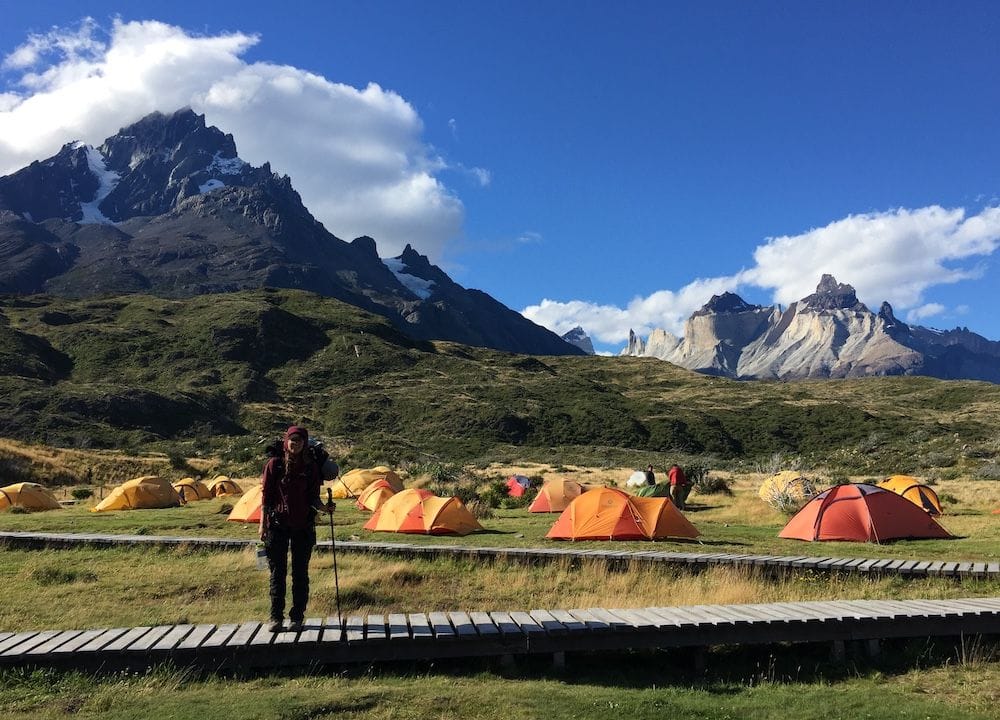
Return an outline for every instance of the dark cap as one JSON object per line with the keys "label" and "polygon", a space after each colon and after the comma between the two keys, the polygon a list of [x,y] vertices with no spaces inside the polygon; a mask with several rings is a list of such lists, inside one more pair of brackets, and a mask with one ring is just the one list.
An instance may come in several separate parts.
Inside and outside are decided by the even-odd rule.
{"label": "dark cap", "polygon": [[299,435],[305,443],[308,441],[308,432],[305,428],[298,426],[293,425],[289,427],[286,431],[285,436],[286,441],[294,435]]}

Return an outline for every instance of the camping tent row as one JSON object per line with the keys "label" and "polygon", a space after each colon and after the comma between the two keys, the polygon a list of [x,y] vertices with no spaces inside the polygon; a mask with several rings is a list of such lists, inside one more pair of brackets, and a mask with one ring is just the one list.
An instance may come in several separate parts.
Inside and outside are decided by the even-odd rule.
{"label": "camping tent row", "polygon": [[162,508],[179,506],[181,502],[180,496],[169,481],[156,476],[143,476],[126,482],[118,486],[102,501],[90,510],[94,512],[121,510]]}
{"label": "camping tent row", "polygon": [[0,488],[0,511],[17,506],[32,511],[42,511],[62,508],[53,494],[46,488],[36,483],[26,482],[13,484]]}
{"label": "camping tent row", "polygon": [[[382,476],[370,483],[357,497],[356,504],[359,509],[373,511],[377,510],[385,501],[403,489],[402,482],[394,472],[389,471],[385,473],[374,473]],[[260,521],[262,501],[262,487],[258,485],[247,491],[236,504],[227,519],[234,522],[255,523]],[[339,480],[329,487],[334,496],[338,498],[337,492],[338,488],[344,494],[350,486],[340,484]],[[327,495],[325,487],[320,494],[321,502]]]}
{"label": "camping tent row", "polygon": [[358,499],[362,492],[377,480],[384,480],[397,492],[401,491],[403,487],[400,477],[388,467],[381,466],[369,469],[354,469],[335,479],[331,484],[332,494],[335,499],[345,499],[349,498]]}

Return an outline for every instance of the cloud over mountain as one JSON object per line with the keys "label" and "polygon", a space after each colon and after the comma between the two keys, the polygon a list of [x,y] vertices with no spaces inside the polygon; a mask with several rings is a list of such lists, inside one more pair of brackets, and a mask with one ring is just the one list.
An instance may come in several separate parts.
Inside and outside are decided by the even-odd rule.
{"label": "cloud over mountain", "polygon": [[239,139],[239,155],[256,166],[269,161],[276,172],[290,175],[308,208],[335,234],[347,239],[366,234],[377,238],[382,256],[397,255],[409,241],[432,258],[440,258],[443,245],[460,233],[464,211],[461,201],[435,177],[448,164],[422,141],[423,124],[413,107],[403,97],[372,82],[362,90],[292,66],[243,59],[260,37],[237,32],[200,36],[161,22],[115,22],[107,32],[88,17],[75,29],[58,28],[29,38],[5,57],[1,69],[9,84],[0,97],[0,176],[55,153],[68,136],[96,145],[122,127],[155,110],[170,112],[187,105]]}
{"label": "cloud over mountain", "polygon": [[979,277],[982,261],[1000,248],[1000,207],[988,207],[969,217],[963,208],[946,209],[936,205],[917,209],[898,209],[850,216],[800,234],[768,238],[753,251],[754,266],[727,276],[696,280],[677,291],[662,290],[643,298],[635,298],[624,308],[577,300],[562,302],[546,299],[521,311],[526,317],[561,334],[578,325],[603,343],[627,342],[629,328],[641,335],[658,326],[680,336],[686,319],[712,295],[752,286],[770,291],[774,303],[788,304],[810,293],[818,278],[827,273],[850,281],[862,301],[876,307],[884,300],[907,313],[909,318],[923,320],[948,310],[940,303],[925,302],[925,291],[935,286]]}

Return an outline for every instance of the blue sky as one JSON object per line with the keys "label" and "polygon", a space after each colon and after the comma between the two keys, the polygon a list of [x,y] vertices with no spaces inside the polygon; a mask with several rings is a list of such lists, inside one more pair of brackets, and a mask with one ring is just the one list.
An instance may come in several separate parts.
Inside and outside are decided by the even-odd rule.
{"label": "blue sky", "polygon": [[[581,323],[605,351],[621,348],[630,326],[644,334],[656,326],[680,333],[684,318],[716,292],[733,289],[752,302],[785,304],[810,292],[824,271],[854,285],[871,308],[889,299],[900,317],[936,328],[963,326],[998,340],[996,247],[1000,247],[1000,82],[1000,6],[994,3],[640,2],[284,2],[273,7],[223,0],[195,3],[1,2],[0,159],[15,168],[71,130],[92,143],[149,110],[189,104],[235,136],[241,155],[256,164],[266,158],[288,175],[319,218],[339,237],[371,233],[385,255],[409,240],[462,284],[482,290],[560,332]],[[62,108],[92,102],[95,108],[44,133],[37,130]],[[173,43],[168,63],[143,56],[150,32]],[[321,137],[332,154],[321,163],[302,148],[302,137]],[[83,90],[88,73],[104,74],[105,86]],[[259,90],[263,81],[287,93],[280,102]],[[143,66],[134,78],[119,69]]]}

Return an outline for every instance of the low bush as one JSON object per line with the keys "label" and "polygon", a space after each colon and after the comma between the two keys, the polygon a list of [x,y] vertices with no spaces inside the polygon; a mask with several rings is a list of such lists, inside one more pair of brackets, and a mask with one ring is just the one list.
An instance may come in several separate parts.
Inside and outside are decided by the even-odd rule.
{"label": "low bush", "polygon": [[94,493],[92,489],[87,487],[77,487],[72,490],[71,494],[73,498],[79,501],[82,501],[93,497]]}

